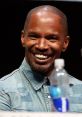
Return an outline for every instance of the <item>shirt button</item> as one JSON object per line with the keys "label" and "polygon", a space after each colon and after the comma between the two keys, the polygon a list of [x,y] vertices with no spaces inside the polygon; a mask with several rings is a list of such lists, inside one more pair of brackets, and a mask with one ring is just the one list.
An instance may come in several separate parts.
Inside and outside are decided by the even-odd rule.
{"label": "shirt button", "polygon": [[51,97],[49,94],[48,96],[49,100]]}

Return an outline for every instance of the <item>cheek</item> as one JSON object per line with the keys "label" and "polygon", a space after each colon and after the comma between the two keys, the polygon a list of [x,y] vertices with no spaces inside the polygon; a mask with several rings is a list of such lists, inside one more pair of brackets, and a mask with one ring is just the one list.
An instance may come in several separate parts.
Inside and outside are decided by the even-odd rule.
{"label": "cheek", "polygon": [[58,51],[61,52],[63,47],[63,44],[62,43],[54,42],[56,43],[52,43],[51,46],[54,51]]}
{"label": "cheek", "polygon": [[34,45],[35,45],[36,42],[35,41],[30,39],[26,39],[25,43],[26,47],[30,48]]}

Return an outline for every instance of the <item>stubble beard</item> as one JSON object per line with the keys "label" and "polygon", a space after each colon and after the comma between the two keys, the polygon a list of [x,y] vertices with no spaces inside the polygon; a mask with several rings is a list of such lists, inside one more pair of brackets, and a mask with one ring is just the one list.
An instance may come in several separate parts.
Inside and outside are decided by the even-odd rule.
{"label": "stubble beard", "polygon": [[52,70],[54,68],[54,64],[41,65],[38,64],[34,62],[28,61],[30,66],[32,70],[46,76],[48,76],[48,75]]}

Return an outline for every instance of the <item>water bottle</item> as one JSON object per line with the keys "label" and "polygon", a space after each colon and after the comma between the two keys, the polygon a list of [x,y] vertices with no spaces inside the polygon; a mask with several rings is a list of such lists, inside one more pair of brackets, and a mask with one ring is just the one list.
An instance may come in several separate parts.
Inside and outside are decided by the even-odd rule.
{"label": "water bottle", "polygon": [[51,83],[49,90],[50,90],[50,94],[55,108],[58,112],[67,112],[69,109],[69,102],[68,97],[69,93],[68,90],[69,84],[69,80],[67,76],[67,73],[64,67],[65,65],[64,59],[55,59],[54,65],[54,69],[51,75],[50,76],[50,85]]}

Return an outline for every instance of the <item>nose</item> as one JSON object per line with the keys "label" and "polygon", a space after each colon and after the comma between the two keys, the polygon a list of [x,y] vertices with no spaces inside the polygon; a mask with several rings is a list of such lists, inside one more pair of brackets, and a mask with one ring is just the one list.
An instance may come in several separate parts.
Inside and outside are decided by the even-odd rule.
{"label": "nose", "polygon": [[47,50],[48,48],[47,40],[45,38],[41,38],[37,40],[36,48],[40,50]]}

